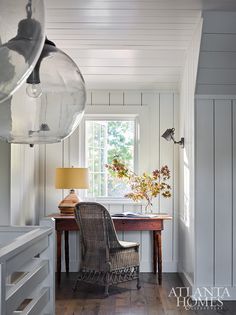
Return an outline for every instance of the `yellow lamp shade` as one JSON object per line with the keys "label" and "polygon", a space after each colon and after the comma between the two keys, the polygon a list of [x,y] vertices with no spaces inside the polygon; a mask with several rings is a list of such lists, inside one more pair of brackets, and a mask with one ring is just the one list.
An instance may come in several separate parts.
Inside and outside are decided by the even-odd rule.
{"label": "yellow lamp shade", "polygon": [[56,170],[55,187],[58,189],[88,189],[89,187],[89,183],[88,168],[57,168]]}

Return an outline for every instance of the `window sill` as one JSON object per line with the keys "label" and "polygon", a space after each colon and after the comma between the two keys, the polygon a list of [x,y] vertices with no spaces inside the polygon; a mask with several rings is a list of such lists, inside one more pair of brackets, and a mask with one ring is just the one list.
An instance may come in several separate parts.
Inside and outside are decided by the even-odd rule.
{"label": "window sill", "polygon": [[122,204],[131,205],[140,206],[145,205],[144,203],[140,202],[135,202],[131,200],[124,198],[102,198],[104,197],[90,198],[86,197],[85,199],[84,197],[84,201],[96,202],[104,204]]}

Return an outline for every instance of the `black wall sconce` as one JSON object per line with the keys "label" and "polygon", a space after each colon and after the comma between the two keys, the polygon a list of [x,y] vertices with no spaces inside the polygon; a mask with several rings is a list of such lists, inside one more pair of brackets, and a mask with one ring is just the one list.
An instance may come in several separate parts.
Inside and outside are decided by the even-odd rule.
{"label": "black wall sconce", "polygon": [[179,144],[183,149],[184,147],[184,140],[183,136],[180,140],[181,141],[176,141],[174,137],[175,129],[176,128],[169,128],[171,129],[167,129],[162,135],[162,137],[168,141],[172,141],[171,140],[176,144]]}

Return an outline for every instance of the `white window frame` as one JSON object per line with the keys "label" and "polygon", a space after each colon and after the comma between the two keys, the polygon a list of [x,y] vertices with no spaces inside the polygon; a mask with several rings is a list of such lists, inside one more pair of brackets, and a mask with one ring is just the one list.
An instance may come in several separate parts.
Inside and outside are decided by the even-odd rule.
{"label": "white window frame", "polygon": [[[86,145],[86,134],[85,127],[86,121],[133,121],[134,123],[134,171],[137,172],[138,170],[138,135],[139,125],[137,117],[137,115],[127,115],[123,114],[125,115],[107,115],[106,117],[99,115],[85,115],[83,122],[84,136],[83,147],[82,151],[83,149],[84,155],[83,153],[84,158],[83,165],[88,166],[87,163],[88,158],[86,154],[87,154]],[[104,197],[98,196],[100,197],[85,197],[87,198],[99,201],[104,201],[108,200],[112,201],[121,200],[126,200],[125,198],[120,196],[118,197]]]}
{"label": "white window frame", "polygon": [[[133,120],[135,123],[135,128],[134,151],[134,171],[138,173],[140,164],[140,147],[142,147],[140,130],[148,126],[147,122],[149,110],[148,106],[106,106],[101,105],[97,106],[87,106],[85,114],[83,119],[80,124],[79,129],[79,155],[80,165],[86,166],[86,153],[85,126],[85,120],[102,120],[100,121],[108,120],[124,120],[122,121]],[[88,197],[83,198],[89,201],[97,201],[105,204],[107,203],[112,204],[134,204],[134,202],[124,197],[98,197],[94,198]]]}

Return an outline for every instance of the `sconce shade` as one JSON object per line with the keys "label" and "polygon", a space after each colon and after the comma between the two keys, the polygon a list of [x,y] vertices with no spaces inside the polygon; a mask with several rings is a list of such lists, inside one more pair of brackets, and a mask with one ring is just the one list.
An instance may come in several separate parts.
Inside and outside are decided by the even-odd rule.
{"label": "sconce shade", "polygon": [[169,128],[171,129],[167,129],[163,134],[162,137],[168,141],[173,140],[174,132],[175,132],[175,128]]}
{"label": "sconce shade", "polygon": [[30,84],[26,83],[9,99],[0,105],[0,138],[11,143],[36,144],[56,143],[69,136],[76,128],[82,119],[84,112],[86,100],[86,92],[84,80],[77,66],[69,56],[56,47],[47,43],[47,40],[39,60],[40,65],[38,75],[39,75],[42,92],[39,97],[30,97],[26,90]]}
{"label": "sconce shade", "polygon": [[184,147],[184,145],[185,141],[183,137],[179,140],[181,141],[176,141],[174,137],[175,129],[176,128],[170,128],[168,129],[164,132],[162,136],[165,140],[170,141],[172,140],[174,143],[175,144],[179,144],[183,149]]}
{"label": "sconce shade", "polygon": [[45,38],[44,30],[45,28],[45,19],[44,0],[36,0],[32,1],[22,0],[1,0],[0,3],[0,103],[1,103],[8,99],[22,84],[32,71],[39,57],[42,50]]}
{"label": "sconce shade", "polygon": [[58,189],[85,189],[89,188],[89,183],[88,168],[75,168],[71,167],[73,168],[57,168],[56,170],[55,187]]}

